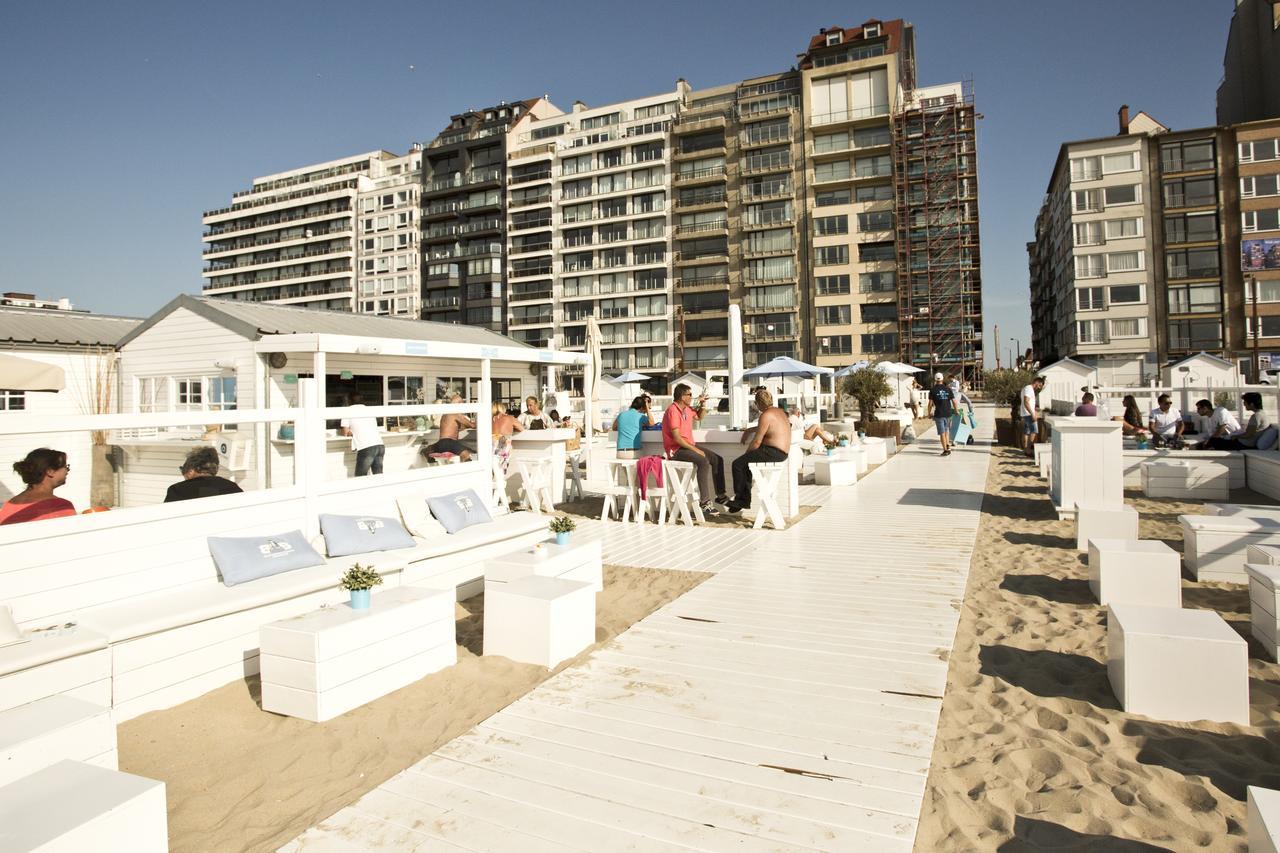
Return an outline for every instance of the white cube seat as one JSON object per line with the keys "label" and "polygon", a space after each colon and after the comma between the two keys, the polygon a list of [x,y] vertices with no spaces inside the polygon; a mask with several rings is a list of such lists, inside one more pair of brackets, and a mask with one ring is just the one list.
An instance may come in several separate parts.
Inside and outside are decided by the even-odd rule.
{"label": "white cube seat", "polygon": [[165,783],[81,762],[64,760],[0,788],[0,839],[5,853],[74,853],[81,850],[97,853],[167,853],[168,843]]}
{"label": "white cube seat", "polygon": [[1251,634],[1264,648],[1269,656],[1274,660],[1280,660],[1280,565],[1246,564],[1245,568],[1249,579]]}
{"label": "white cube seat", "polygon": [[456,634],[453,591],[398,587],[372,596],[369,610],[355,610],[346,603],[266,625],[260,629],[262,709],[317,722],[328,720],[407,685],[456,662]]}
{"label": "white cube seat", "polygon": [[1107,605],[1125,603],[1159,607],[1181,608],[1181,563],[1179,554],[1162,541],[1148,540],[1092,538],[1088,543],[1090,588],[1100,604]]}
{"label": "white cube seat", "polygon": [[1191,500],[1225,500],[1229,498],[1231,481],[1230,470],[1226,465],[1203,460],[1153,460],[1141,464],[1142,490],[1147,497],[1164,497]]}
{"label": "white cube seat", "polygon": [[814,458],[814,480],[817,485],[839,486],[852,485],[857,482],[857,466],[854,461],[837,458],[833,456],[819,456]]}
{"label": "white cube seat", "polygon": [[1088,541],[1092,538],[1107,539],[1138,539],[1139,523],[1139,514],[1133,507],[1122,504],[1108,506],[1084,503],[1076,503],[1075,508],[1077,531],[1077,552],[1088,552]]}
{"label": "white cube seat", "polygon": [[1249,545],[1280,547],[1280,519],[1273,519],[1236,515],[1220,516],[1188,515],[1178,516],[1184,543],[1183,562],[1197,581],[1215,581],[1247,583],[1248,579],[1244,567]]}
{"label": "white cube seat", "polygon": [[886,462],[889,454],[888,447],[888,442],[892,440],[881,437],[866,437],[861,439],[861,445],[865,450],[867,457],[867,461],[869,465],[877,465]]}
{"label": "white cube seat", "polygon": [[81,761],[114,770],[118,768],[116,729],[110,708],[64,695],[54,695],[0,713],[0,787],[63,760]]}
{"label": "white cube seat", "polygon": [[595,594],[590,583],[534,575],[487,587],[484,614],[484,654],[505,656],[513,660],[551,668],[576,655],[595,642],[596,614]]}
{"label": "white cube seat", "polygon": [[553,541],[544,541],[534,548],[527,548],[512,552],[485,562],[485,588],[487,594],[491,584],[505,584],[523,577],[534,575],[586,582],[590,584],[595,592],[603,592],[603,573],[602,546],[600,540],[579,542],[572,539],[567,545],[558,545]]}
{"label": "white cube seat", "polygon": [[1280,565],[1280,546],[1249,544],[1246,548],[1246,564],[1275,565]]}
{"label": "white cube seat", "polygon": [[1200,514],[1206,515],[1223,516],[1237,515],[1251,517],[1280,518],[1280,505],[1237,504],[1233,503],[1208,503],[1200,508]]}
{"label": "white cube seat", "polygon": [[1110,606],[1107,619],[1108,677],[1124,711],[1170,721],[1208,720],[1249,725],[1248,645],[1216,612],[1122,604]]}
{"label": "white cube seat", "polygon": [[866,473],[869,467],[866,450],[863,446],[850,446],[840,447],[836,448],[833,454],[833,458],[854,462],[856,470],[856,474],[860,476]]}
{"label": "white cube seat", "polygon": [[1247,837],[1249,853],[1278,853],[1280,849],[1280,791],[1253,786],[1247,786]]}

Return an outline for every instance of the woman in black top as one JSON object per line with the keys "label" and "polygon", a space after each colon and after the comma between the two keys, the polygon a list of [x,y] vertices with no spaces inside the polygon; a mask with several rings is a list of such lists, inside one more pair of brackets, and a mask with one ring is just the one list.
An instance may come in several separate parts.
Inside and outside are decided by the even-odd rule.
{"label": "woman in black top", "polygon": [[169,486],[164,502],[173,502],[210,496],[239,493],[243,491],[240,486],[230,480],[217,476],[219,468],[219,458],[217,450],[212,447],[203,447],[191,451],[180,468],[184,480]]}
{"label": "woman in black top", "polygon": [[1125,395],[1123,399],[1124,411],[1123,417],[1122,434],[1140,437],[1147,435],[1147,430],[1144,424],[1144,419],[1133,395]]}

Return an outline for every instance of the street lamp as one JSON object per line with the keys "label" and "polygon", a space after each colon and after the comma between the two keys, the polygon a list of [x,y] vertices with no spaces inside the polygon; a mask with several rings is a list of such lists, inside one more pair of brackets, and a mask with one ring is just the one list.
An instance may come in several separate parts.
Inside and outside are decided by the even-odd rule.
{"label": "street lamp", "polygon": [[1010,360],[1010,364],[1014,369],[1018,369],[1021,356],[1021,351],[1020,340],[1010,336],[1009,341],[1015,345],[1012,352],[1013,356]]}

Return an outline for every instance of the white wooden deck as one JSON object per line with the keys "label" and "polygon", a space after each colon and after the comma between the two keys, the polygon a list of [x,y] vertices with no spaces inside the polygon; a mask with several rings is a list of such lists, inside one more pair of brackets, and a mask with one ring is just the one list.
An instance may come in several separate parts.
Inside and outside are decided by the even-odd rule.
{"label": "white wooden deck", "polygon": [[706,530],[606,527],[606,558],[612,562],[719,571],[716,576],[627,630],[582,665],[562,673],[281,849],[285,851],[463,851],[783,850],[908,851],[914,840],[959,609],[978,523],[988,461],[987,447],[975,446],[938,459],[936,440],[926,439],[896,456],[855,486],[811,489],[803,503],[825,496],[824,507],[788,531]]}

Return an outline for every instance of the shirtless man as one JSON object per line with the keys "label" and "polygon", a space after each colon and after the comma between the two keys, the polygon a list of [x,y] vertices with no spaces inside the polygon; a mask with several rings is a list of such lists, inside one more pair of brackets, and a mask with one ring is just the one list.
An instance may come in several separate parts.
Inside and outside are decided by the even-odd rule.
{"label": "shirtless man", "polygon": [[[459,434],[461,429],[475,429],[475,422],[464,414],[456,413],[450,413],[441,417],[439,426],[440,432],[439,439],[434,443],[424,448],[422,454],[427,457],[432,454],[451,453],[458,455],[464,463],[472,458],[471,450],[459,441]],[[464,402],[460,394],[454,393],[450,398],[448,402],[455,405]]]}
{"label": "shirtless man", "polygon": [[787,461],[792,438],[792,429],[786,412],[773,404],[772,396],[768,390],[760,389],[755,393],[755,403],[760,415],[757,426],[743,434],[743,443],[750,443],[749,449],[732,463],[732,476],[736,497],[725,506],[732,515],[746,508],[750,508],[752,479],[749,467],[750,463],[773,463]]}

